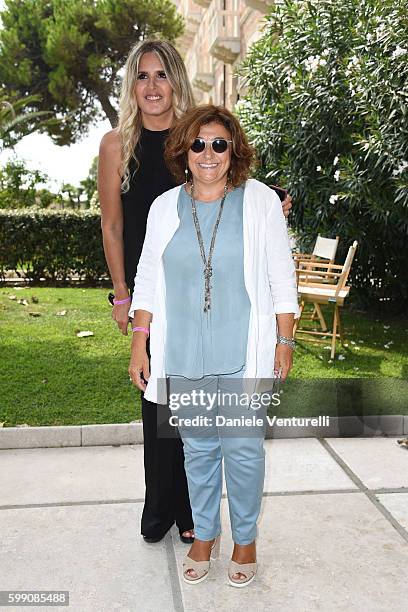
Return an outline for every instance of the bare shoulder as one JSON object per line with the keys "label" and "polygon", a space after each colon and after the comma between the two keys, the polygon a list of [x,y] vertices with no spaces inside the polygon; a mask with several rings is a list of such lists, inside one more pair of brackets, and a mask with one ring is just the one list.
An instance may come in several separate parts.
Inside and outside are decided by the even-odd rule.
{"label": "bare shoulder", "polygon": [[104,134],[101,140],[100,145],[100,153],[111,155],[121,155],[121,140],[119,132],[115,129],[112,129]]}
{"label": "bare shoulder", "polygon": [[101,178],[106,177],[110,177],[109,181],[114,177],[120,179],[121,157],[122,157],[120,136],[117,130],[114,129],[104,134],[101,140],[99,151],[98,173]]}

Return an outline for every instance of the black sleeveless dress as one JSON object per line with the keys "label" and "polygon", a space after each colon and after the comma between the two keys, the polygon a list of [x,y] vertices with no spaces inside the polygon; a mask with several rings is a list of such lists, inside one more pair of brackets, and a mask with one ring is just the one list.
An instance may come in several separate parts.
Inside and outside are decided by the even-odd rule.
{"label": "black sleeveless dress", "polygon": [[136,156],[140,165],[135,173],[136,164],[133,157],[130,164],[130,186],[129,191],[121,194],[124,222],[123,238],[124,242],[125,278],[127,285],[132,292],[137,266],[141,253],[145,236],[147,218],[151,204],[157,196],[178,185],[165,165],[163,153],[165,140],[170,130],[152,131],[143,127],[140,139],[136,147]]}
{"label": "black sleeveless dress", "polygon": [[[183,444],[179,437],[166,438],[158,435],[158,424],[167,421],[170,415],[168,406],[158,406],[146,400],[141,392],[144,445],[144,459],[146,492],[141,521],[141,532],[147,541],[156,541],[164,536],[175,521],[180,533],[193,528],[193,523],[184,464]],[[152,131],[142,127],[141,137],[136,147],[136,155],[140,165],[135,173],[135,160],[130,163],[130,191],[121,194],[124,222],[123,238],[124,242],[125,277],[128,288],[133,292],[134,280],[145,237],[147,219],[151,204],[156,197],[177,185],[164,162],[164,143],[170,130]],[[149,353],[149,342],[146,347]]]}

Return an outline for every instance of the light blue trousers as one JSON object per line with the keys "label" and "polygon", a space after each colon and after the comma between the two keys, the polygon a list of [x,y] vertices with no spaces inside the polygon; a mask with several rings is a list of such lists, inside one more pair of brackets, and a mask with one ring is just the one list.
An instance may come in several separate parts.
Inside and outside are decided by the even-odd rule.
{"label": "light blue trousers", "polygon": [[[208,404],[196,406],[192,400],[188,405],[175,408],[177,402],[171,401],[172,415],[177,415],[178,428],[184,444],[185,465],[196,538],[203,540],[211,540],[221,533],[220,506],[222,491],[222,458],[224,463],[232,536],[235,543],[243,545],[253,542],[257,534],[257,522],[262,498],[265,467],[265,454],[264,447],[266,406],[255,410],[250,406],[243,406],[232,398],[228,401],[223,400],[215,402],[212,408],[208,411]],[[181,377],[170,377],[169,384],[170,398],[174,400],[182,393],[191,394],[195,391],[219,397],[223,394],[235,395],[242,387],[242,371],[235,374],[219,376],[207,376],[199,380],[191,380]],[[217,423],[216,415],[230,419],[261,419],[263,424],[230,427]],[[196,417],[196,424],[186,425],[184,419]],[[197,417],[207,418],[206,423],[197,423]]]}

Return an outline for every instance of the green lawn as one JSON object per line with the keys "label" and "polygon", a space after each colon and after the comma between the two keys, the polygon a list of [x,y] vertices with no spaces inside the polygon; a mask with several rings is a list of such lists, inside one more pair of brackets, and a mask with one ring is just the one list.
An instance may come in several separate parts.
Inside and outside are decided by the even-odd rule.
{"label": "green lawn", "polygon": [[[119,332],[110,317],[111,308],[106,298],[108,291],[104,289],[39,288],[7,289],[0,290],[1,348],[2,359],[1,378],[1,397],[0,420],[8,426],[24,423],[31,425],[50,425],[128,422],[140,418],[140,402],[139,391],[131,385],[127,371],[130,343],[130,336],[126,337]],[[94,337],[77,338],[76,331],[93,331]],[[28,306],[18,304],[16,300],[9,300],[10,294],[29,302]],[[30,312],[40,313],[40,317],[31,317]],[[38,303],[32,303],[32,296],[38,298]],[[56,315],[66,309],[66,316]]]}
{"label": "green lawn", "polygon": [[[140,418],[140,399],[138,390],[130,384],[127,371],[131,338],[122,336],[111,319],[106,289],[57,288],[4,288],[0,289],[1,398],[0,421],[9,426],[26,423],[30,425],[50,425],[128,422]],[[330,362],[329,340],[317,343],[299,339],[291,379],[285,386],[279,415],[354,414],[357,409],[368,414],[408,414],[408,322],[404,320],[382,320],[346,311],[342,316],[349,346],[340,349],[334,362]],[[93,337],[77,338],[77,331],[93,331]],[[20,305],[17,300],[26,299],[29,305]],[[56,315],[65,310],[65,316]],[[41,314],[35,318],[30,313]],[[337,359],[340,354],[346,359]],[[8,299],[14,295],[16,300]]]}

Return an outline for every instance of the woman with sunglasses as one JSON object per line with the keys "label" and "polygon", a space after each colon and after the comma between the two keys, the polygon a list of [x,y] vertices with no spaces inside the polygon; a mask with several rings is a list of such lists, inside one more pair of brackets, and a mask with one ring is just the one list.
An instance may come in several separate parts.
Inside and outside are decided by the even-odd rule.
{"label": "woman with sunglasses", "polygon": [[[129,371],[134,382],[152,402],[172,404],[175,399],[184,398],[177,410],[177,424],[184,443],[185,462],[195,529],[195,540],[183,563],[183,579],[190,584],[197,584],[208,576],[210,561],[219,548],[222,459],[224,463],[234,548],[228,572],[230,585],[241,587],[250,584],[257,570],[255,541],[264,480],[264,452],[265,408],[256,415],[262,417],[251,428],[245,419],[254,413],[238,401],[230,407],[219,400],[221,394],[256,388],[279,372],[283,381],[291,370],[294,344],[292,334],[294,315],[298,315],[296,279],[284,216],[279,198],[268,186],[248,177],[254,154],[236,118],[225,108],[208,105],[189,110],[174,126],[166,143],[165,158],[177,181],[186,183],[159,196],[153,203],[148,216],[146,236],[137,271],[131,308],[133,339]],[[233,416],[243,418],[246,426],[231,431],[219,424],[218,417],[233,421]],[[197,397],[207,397],[219,398],[209,407],[208,401],[196,402]],[[151,372],[145,341],[150,334]]]}

